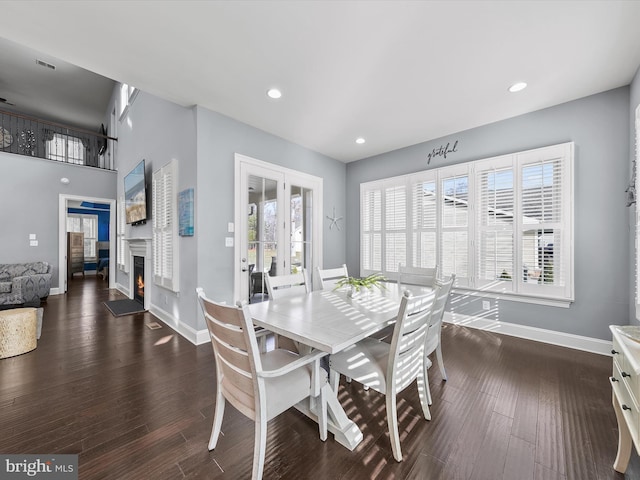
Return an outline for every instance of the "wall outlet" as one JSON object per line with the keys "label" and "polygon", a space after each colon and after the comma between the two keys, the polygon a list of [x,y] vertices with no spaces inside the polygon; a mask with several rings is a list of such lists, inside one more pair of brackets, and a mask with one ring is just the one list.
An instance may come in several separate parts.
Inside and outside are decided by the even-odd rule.
{"label": "wall outlet", "polygon": [[482,305],[483,310],[490,310],[491,306],[489,301],[484,301],[483,300]]}
{"label": "wall outlet", "polygon": [[225,237],[225,246],[228,247],[233,247],[234,245],[234,238],[232,237]]}

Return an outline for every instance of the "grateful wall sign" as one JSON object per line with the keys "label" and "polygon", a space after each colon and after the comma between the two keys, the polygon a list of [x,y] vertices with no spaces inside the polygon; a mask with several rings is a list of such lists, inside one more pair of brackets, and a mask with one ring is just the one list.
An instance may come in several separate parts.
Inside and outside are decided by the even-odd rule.
{"label": "grateful wall sign", "polygon": [[445,159],[447,158],[447,154],[451,153],[455,153],[457,150],[458,141],[457,139],[453,145],[449,142],[445,145],[441,145],[437,148],[434,148],[427,156],[427,164],[429,165],[432,159],[436,157],[442,157]]}

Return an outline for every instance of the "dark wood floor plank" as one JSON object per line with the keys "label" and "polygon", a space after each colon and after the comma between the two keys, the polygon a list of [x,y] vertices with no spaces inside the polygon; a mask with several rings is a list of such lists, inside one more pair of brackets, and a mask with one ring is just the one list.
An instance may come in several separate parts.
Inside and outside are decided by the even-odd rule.
{"label": "dark wood floor plank", "polygon": [[494,412],[490,416],[490,420],[488,428],[475,462],[471,476],[471,480],[493,480],[501,478],[504,471],[510,439],[510,433],[512,429],[513,419]]}
{"label": "dark wood floor plank", "polygon": [[495,479],[510,480],[514,479],[523,480],[533,480],[534,476],[535,460],[535,456],[536,446],[515,436],[510,436],[507,451],[504,469],[502,476]]}
{"label": "dark wood floor plank", "polygon": [[[264,479],[431,479],[445,480],[478,478],[556,480],[640,479],[640,458],[634,451],[626,475],[618,474],[611,467],[616,454],[617,426],[611,405],[611,393],[607,378],[611,371],[611,358],[448,324],[443,327],[443,352],[448,381],[443,381],[436,363],[428,372],[433,400],[431,421],[424,420],[414,384],[399,395],[401,442],[404,460],[399,463],[392,457],[387,428],[384,396],[342,379],[338,397],[348,414],[363,431],[364,441],[352,452],[337,444],[331,435],[324,443],[319,438],[317,425],[293,409],[269,422]],[[101,302],[124,297],[118,292],[108,289],[100,278],[73,279],[66,295],[51,296],[45,306],[42,336],[35,351],[0,361],[0,453],[78,453],[81,479],[249,479],[253,460],[254,423],[228,405],[219,442],[214,451],[207,451],[215,399],[215,367],[211,344],[194,346],[149,313],[114,318]],[[154,321],[163,325],[160,330],[150,330],[144,324]]]}

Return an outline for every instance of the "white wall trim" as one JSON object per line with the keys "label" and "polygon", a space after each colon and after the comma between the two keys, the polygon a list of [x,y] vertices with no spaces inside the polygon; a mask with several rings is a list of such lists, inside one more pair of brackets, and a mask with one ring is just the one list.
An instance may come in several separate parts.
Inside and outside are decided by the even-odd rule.
{"label": "white wall trim", "polygon": [[195,345],[199,345],[209,341],[209,336],[208,331],[204,330],[197,331],[188,325],[175,318],[169,313],[155,305],[151,305],[149,312],[155,316],[172,329]]}
{"label": "white wall trim", "polygon": [[[186,324],[181,322],[168,312],[152,304],[148,310],[149,312],[183,337],[195,345],[200,345],[210,341],[208,330],[196,330]],[[128,297],[129,297],[129,290],[119,283],[115,285],[116,289]]]}
{"label": "white wall trim", "polygon": [[453,324],[531,340],[575,349],[605,355],[610,356],[611,346],[610,341],[549,330],[533,327],[486,319],[481,317],[453,313],[447,311],[444,315],[444,321]]}
{"label": "white wall trim", "polygon": [[[109,225],[109,257],[114,259],[115,250],[116,200],[112,199],[95,197],[63,194],[59,194],[59,233],[58,276],[58,290],[60,295],[67,291],[67,247],[66,224],[68,201],[72,200],[79,201],[86,201],[96,203],[108,204],[110,208]],[[114,288],[115,268],[115,262],[110,262],[109,269],[109,288]]]}

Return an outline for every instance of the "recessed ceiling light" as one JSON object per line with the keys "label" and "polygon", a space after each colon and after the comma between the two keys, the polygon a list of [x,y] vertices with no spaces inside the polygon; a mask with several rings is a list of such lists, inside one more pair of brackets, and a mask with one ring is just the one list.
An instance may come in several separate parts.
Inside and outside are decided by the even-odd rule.
{"label": "recessed ceiling light", "polygon": [[364,138],[360,137],[355,140],[355,142],[358,144],[364,144],[366,140]]}
{"label": "recessed ceiling light", "polygon": [[271,98],[273,99],[277,99],[281,98],[282,94],[280,90],[275,88],[272,88],[267,91],[267,95]]}
{"label": "recessed ceiling light", "polygon": [[526,88],[527,87],[527,83],[523,82],[518,82],[510,86],[508,90],[513,93],[518,92]]}

